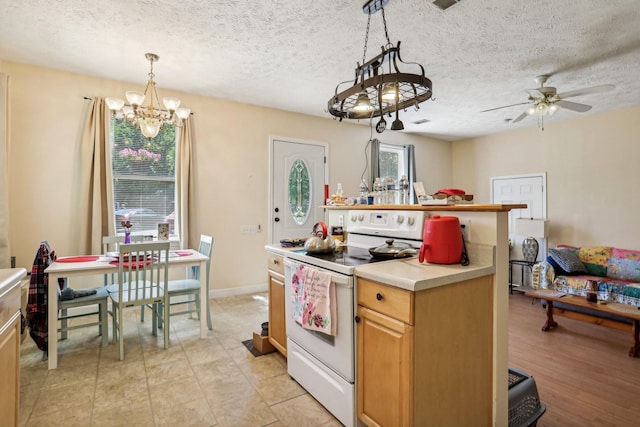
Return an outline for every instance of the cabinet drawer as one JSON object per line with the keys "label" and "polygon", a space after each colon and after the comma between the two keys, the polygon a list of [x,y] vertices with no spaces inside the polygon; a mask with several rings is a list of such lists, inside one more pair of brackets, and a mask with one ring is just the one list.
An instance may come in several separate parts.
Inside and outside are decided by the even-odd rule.
{"label": "cabinet drawer", "polygon": [[358,304],[366,307],[408,324],[413,325],[414,319],[413,307],[414,293],[410,291],[389,286],[370,281],[366,279],[357,278],[357,298]]}
{"label": "cabinet drawer", "polygon": [[280,255],[269,253],[268,254],[267,263],[267,267],[268,269],[276,272],[282,275],[284,275],[284,268],[283,257]]}

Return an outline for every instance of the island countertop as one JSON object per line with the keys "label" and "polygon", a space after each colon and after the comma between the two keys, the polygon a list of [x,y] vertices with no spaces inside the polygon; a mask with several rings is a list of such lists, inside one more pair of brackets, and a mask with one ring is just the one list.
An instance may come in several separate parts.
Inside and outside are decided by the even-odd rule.
{"label": "island countertop", "polygon": [[395,287],[417,292],[423,290],[446,285],[493,274],[495,273],[495,267],[491,264],[485,264],[471,263],[465,267],[460,264],[445,265],[426,263],[420,263],[416,257],[406,260],[400,260],[393,262],[367,264],[356,268],[355,275],[370,280]]}

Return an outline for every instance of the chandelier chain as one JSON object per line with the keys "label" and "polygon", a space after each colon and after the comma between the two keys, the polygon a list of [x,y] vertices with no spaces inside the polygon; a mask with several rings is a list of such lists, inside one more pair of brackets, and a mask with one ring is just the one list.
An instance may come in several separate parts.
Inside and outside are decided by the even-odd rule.
{"label": "chandelier chain", "polygon": [[381,8],[384,28],[386,40],[387,42],[387,46],[391,45],[390,38],[388,32],[384,7]]}
{"label": "chandelier chain", "polygon": [[370,27],[371,15],[368,15],[367,25],[366,30],[363,55],[362,61],[362,65],[364,65],[366,60],[366,54],[367,50],[369,33]]}

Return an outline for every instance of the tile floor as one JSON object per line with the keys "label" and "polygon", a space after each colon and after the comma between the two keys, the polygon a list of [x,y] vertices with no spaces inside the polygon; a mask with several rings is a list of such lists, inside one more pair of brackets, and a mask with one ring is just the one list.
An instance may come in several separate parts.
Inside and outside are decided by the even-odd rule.
{"label": "tile floor", "polygon": [[70,331],[70,338],[59,343],[59,368],[48,372],[46,362],[29,336],[21,346],[21,426],[232,426],[236,427],[251,426],[342,426],[337,420],[287,375],[285,360],[278,352],[255,358],[243,345],[268,317],[267,293],[259,293],[210,300],[214,328],[204,340],[199,339],[199,322],[186,315],[171,317],[170,348],[164,351],[162,336],[152,337],[149,315],[144,323],[139,322],[139,308],[130,308],[124,312],[128,316],[125,333],[125,361],[118,361],[118,345],[100,348],[97,326]]}

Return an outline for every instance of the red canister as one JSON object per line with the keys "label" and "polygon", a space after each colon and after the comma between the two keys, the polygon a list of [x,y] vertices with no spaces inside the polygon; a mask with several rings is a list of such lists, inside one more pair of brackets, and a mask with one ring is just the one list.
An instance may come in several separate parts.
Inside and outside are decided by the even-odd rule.
{"label": "red canister", "polygon": [[423,240],[419,254],[419,261],[440,264],[455,264],[461,261],[463,249],[462,234],[459,218],[451,216],[439,216],[437,215],[425,220]]}

